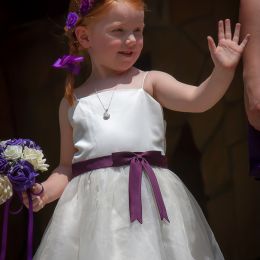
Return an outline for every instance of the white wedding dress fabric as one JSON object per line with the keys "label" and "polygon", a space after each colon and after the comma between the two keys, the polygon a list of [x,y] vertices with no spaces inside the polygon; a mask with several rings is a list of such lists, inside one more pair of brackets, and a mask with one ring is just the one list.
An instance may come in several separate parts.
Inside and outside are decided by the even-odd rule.
{"label": "white wedding dress fabric", "polygon": [[[137,220],[131,223],[129,213],[129,165],[117,167],[102,168],[87,172],[72,179],[66,187],[56,206],[33,260],[220,260],[224,258],[212,232],[199,206],[193,196],[174,172],[168,169],[152,166],[158,182],[166,208],[170,223],[161,220],[150,182],[143,170],[141,187],[143,224],[139,223]],[[73,142],[78,151],[74,154],[73,163],[122,151],[141,152],[153,150],[160,151],[165,155],[166,149],[165,136],[166,124],[164,118],[162,106],[142,87],[147,72],[142,72],[140,76],[140,85],[128,88],[118,86],[114,94],[109,110],[111,117],[107,120],[103,119],[104,110],[96,93],[77,99],[76,104],[68,110],[68,117],[73,129]],[[97,92],[103,104],[108,105],[114,90],[109,89]]]}

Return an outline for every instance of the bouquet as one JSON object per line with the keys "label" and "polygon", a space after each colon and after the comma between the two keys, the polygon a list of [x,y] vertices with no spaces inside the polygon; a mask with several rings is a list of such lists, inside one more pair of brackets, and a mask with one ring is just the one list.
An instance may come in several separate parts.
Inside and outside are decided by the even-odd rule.
{"label": "bouquet", "polygon": [[[32,236],[33,222],[32,199],[31,194],[40,195],[32,193],[31,189],[36,181],[36,177],[40,174],[37,172],[42,172],[47,171],[49,165],[44,162],[46,162],[41,147],[33,141],[29,139],[11,139],[0,142],[0,205],[5,204],[2,238],[2,251],[0,256],[0,260],[5,260],[5,247],[7,235],[8,216],[10,203],[15,192],[21,200],[21,192],[27,192],[29,200],[29,216],[28,239],[28,259],[32,259]],[[15,213],[16,214],[21,211]]]}

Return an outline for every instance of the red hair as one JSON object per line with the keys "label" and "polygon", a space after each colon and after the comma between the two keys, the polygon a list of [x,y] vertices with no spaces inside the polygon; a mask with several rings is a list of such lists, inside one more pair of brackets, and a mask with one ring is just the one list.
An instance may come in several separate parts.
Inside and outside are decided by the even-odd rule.
{"label": "red hair", "polygon": [[[90,22],[106,13],[111,7],[113,3],[118,2],[126,2],[130,4],[138,10],[145,10],[146,8],[145,4],[143,0],[95,0],[93,5],[89,13],[85,16],[80,18],[75,26],[83,25],[87,26]],[[74,75],[70,72],[68,72],[65,88],[65,92],[64,96],[72,107],[74,104],[74,96],[73,96],[75,81]],[[71,55],[79,55],[79,46],[73,29],[64,33],[68,37],[69,51]],[[70,12],[77,12],[80,7],[80,1],[76,0],[72,0],[70,6]]]}

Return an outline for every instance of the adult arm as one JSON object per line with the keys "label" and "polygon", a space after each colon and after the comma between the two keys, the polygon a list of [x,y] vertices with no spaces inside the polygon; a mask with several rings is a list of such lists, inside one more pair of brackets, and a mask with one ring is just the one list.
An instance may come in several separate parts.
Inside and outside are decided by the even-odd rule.
{"label": "adult arm", "polygon": [[245,106],[249,122],[254,128],[260,131],[260,14],[260,0],[240,0],[240,20],[243,25],[241,29],[242,29],[242,36],[249,32],[252,36],[245,51],[243,55],[243,63],[244,65],[243,74],[245,89]]}

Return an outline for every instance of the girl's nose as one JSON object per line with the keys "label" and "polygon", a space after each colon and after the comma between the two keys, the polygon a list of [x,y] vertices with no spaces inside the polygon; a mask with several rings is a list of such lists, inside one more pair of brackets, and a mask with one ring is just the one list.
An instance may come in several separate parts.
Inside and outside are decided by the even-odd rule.
{"label": "girl's nose", "polygon": [[129,34],[126,40],[126,44],[131,46],[136,44],[136,38],[134,34],[132,33],[130,34]]}

